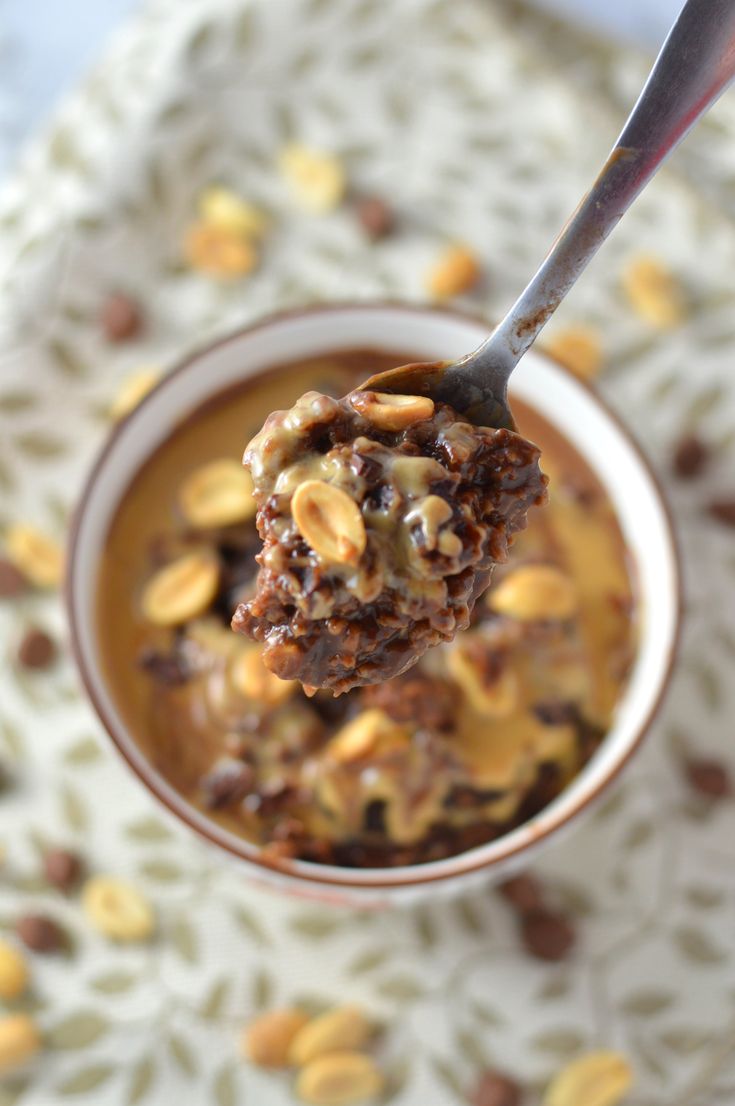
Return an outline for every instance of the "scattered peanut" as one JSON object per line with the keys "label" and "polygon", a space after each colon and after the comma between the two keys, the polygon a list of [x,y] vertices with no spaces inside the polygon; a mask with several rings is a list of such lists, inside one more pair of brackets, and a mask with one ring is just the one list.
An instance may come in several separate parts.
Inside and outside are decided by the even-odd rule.
{"label": "scattered peanut", "polygon": [[414,424],[431,418],[434,412],[434,403],[431,398],[424,396],[404,395],[365,391],[356,391],[350,397],[350,402],[354,409],[380,429],[391,431],[400,431]]}
{"label": "scattered peanut", "polygon": [[152,390],[161,379],[161,371],[157,368],[145,366],[128,375],[121,385],[109,409],[109,413],[113,420],[118,421],[129,415]]}
{"label": "scattered peanut", "polygon": [[230,662],[229,674],[232,685],[238,692],[248,698],[268,707],[278,706],[290,698],[298,686],[298,681],[283,680],[266,668],[263,663],[260,648],[246,648],[237,652]]}
{"label": "scattered peanut", "polygon": [[10,526],[5,535],[5,545],[8,558],[27,580],[39,588],[55,588],[61,583],[64,570],[64,557],[62,549],[58,544],[31,524],[17,523]]}
{"label": "scattered peanut", "polygon": [[191,267],[207,275],[221,279],[232,279],[248,274],[256,267],[258,259],[257,252],[250,238],[227,227],[211,222],[202,220],[191,225],[187,231],[184,243],[185,258]]}
{"label": "scattered peanut", "polygon": [[447,655],[447,664],[450,673],[460,686],[472,708],[478,713],[489,718],[504,718],[512,714],[519,702],[520,688],[516,672],[511,667],[504,667],[497,673],[491,676],[483,671],[483,666],[471,650],[463,647],[460,643],[456,643]]}
{"label": "scattered peanut", "polygon": [[268,218],[260,209],[231,190],[221,186],[210,186],[199,195],[198,208],[202,220],[209,224],[247,237],[256,238],[261,237],[268,227]]}
{"label": "scattered peanut", "polygon": [[262,1067],[275,1068],[283,1068],[289,1066],[289,1052],[293,1039],[309,1020],[304,1012],[292,1007],[264,1013],[252,1021],[246,1030],[243,1039],[243,1051],[252,1063]]}
{"label": "scattered peanut", "polygon": [[589,1053],[570,1063],[552,1080],[544,1099],[544,1106],[616,1106],[632,1086],[633,1078],[629,1064],[621,1054],[611,1051],[598,1051]]}
{"label": "scattered peanut", "polygon": [[360,509],[347,493],[337,487],[319,480],[308,480],[298,486],[293,494],[291,506],[294,521],[301,535],[322,560],[328,563],[355,565],[366,548],[367,537]]}
{"label": "scattered peanut", "polygon": [[459,295],[472,289],[479,281],[482,275],[482,268],[478,257],[466,246],[456,245],[448,248],[427,274],[427,289],[434,298],[444,299]]}
{"label": "scattered peanut", "polygon": [[603,360],[602,347],[598,331],[590,327],[580,325],[558,330],[545,341],[545,350],[579,378],[583,380],[591,380],[597,377],[601,371]]}
{"label": "scattered peanut", "polygon": [[656,327],[662,329],[670,329],[679,324],[686,315],[686,307],[683,289],[671,271],[655,258],[648,255],[640,255],[629,263],[622,275],[622,286],[631,304],[641,317]]}
{"label": "scattered peanut", "polygon": [[219,565],[213,554],[205,551],[197,551],[183,556],[159,570],[146,585],[142,596],[141,605],[145,617],[155,624],[161,626],[175,626],[194,618],[207,609],[215,596],[219,580]]}
{"label": "scattered peanut", "polygon": [[405,744],[406,740],[406,731],[389,717],[384,711],[378,708],[371,708],[363,711],[340,728],[328,743],[327,752],[331,758],[339,763],[350,763],[358,761],[370,755]]}
{"label": "scattered peanut", "polygon": [[87,881],[82,891],[82,906],[92,924],[105,936],[120,942],[134,942],[146,940],[152,935],[154,928],[154,915],[149,903],[133,885],[114,877],[96,876]]}
{"label": "scattered peanut", "polygon": [[295,1087],[298,1097],[314,1106],[348,1106],[379,1094],[383,1087],[384,1081],[380,1072],[371,1058],[361,1053],[348,1051],[339,1051],[322,1055],[308,1063],[299,1074]]}
{"label": "scattered peanut", "polygon": [[40,1035],[36,1025],[31,1017],[25,1014],[14,1014],[0,1018],[0,1075],[7,1073],[21,1066],[37,1053],[41,1045]]}
{"label": "scattered peanut", "polygon": [[222,458],[208,463],[194,470],[182,483],[179,493],[179,504],[186,521],[196,528],[216,528],[248,520],[254,516],[256,507],[252,494],[252,480],[248,471],[236,459]]}
{"label": "scattered peanut", "polygon": [[553,565],[529,564],[513,570],[487,595],[487,604],[494,611],[522,621],[549,620],[564,620],[573,616],[577,608],[577,599],[573,582],[567,575]]}
{"label": "scattered peanut", "polygon": [[[370,1024],[359,1007],[352,1005],[347,1005],[332,1009],[310,1020],[296,1035],[289,1051],[289,1061],[296,1066],[302,1066],[322,1055],[338,1051],[347,1051],[359,1048],[365,1043],[371,1032]],[[380,715],[380,711],[365,712]]]}
{"label": "scattered peanut", "polygon": [[29,976],[27,964],[24,956],[19,950],[9,943],[0,939],[0,999],[7,1001],[18,998],[27,988]]}
{"label": "scattered peanut", "polygon": [[343,199],[346,188],[346,179],[343,165],[335,156],[308,148],[298,144],[292,144],[282,150],[279,161],[281,171],[290,184],[294,197],[303,208],[315,213],[325,213],[337,207]]}

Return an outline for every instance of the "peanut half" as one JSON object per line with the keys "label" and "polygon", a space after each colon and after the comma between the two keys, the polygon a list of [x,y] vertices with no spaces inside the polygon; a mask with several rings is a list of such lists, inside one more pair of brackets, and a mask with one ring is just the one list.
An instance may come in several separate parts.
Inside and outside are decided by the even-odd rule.
{"label": "peanut half", "polygon": [[245,1031],[243,1039],[243,1051],[252,1063],[262,1067],[275,1068],[283,1068],[289,1066],[289,1052],[293,1039],[309,1020],[304,1012],[294,1008],[285,1008],[264,1013],[252,1021]]}
{"label": "peanut half", "polygon": [[214,185],[205,189],[200,195],[198,201],[199,214],[204,222],[238,234],[255,238],[262,236],[268,227],[268,218],[260,209],[231,190],[221,186]]}
{"label": "peanut half", "polygon": [[134,942],[146,940],[153,932],[155,923],[152,909],[148,902],[134,886],[115,877],[95,876],[84,885],[82,896],[82,906],[92,924],[104,935],[118,942]]}
{"label": "peanut half", "polygon": [[328,1011],[310,1020],[295,1037],[289,1051],[289,1062],[296,1066],[302,1066],[322,1055],[329,1053],[353,1050],[361,1047],[371,1034],[371,1026],[361,1009],[353,1005],[345,1005]]}
{"label": "peanut half", "polygon": [[113,420],[118,421],[128,416],[158,383],[162,375],[161,370],[155,367],[143,366],[128,375],[121,384],[117,393],[110,406],[109,411],[110,416]]}
{"label": "peanut half", "polygon": [[64,559],[62,547],[31,524],[17,523],[10,526],[5,536],[5,545],[8,558],[26,579],[38,588],[53,588],[59,586],[63,577]]}
{"label": "peanut half", "polygon": [[491,610],[521,621],[564,620],[571,618],[577,610],[577,598],[573,582],[566,574],[553,565],[530,564],[521,566],[508,574],[487,596],[487,603]]}
{"label": "peanut half", "polygon": [[583,380],[592,380],[598,376],[602,368],[603,356],[599,332],[591,327],[579,325],[558,330],[543,344],[548,353],[559,361],[576,376]]}
{"label": "peanut half", "polygon": [[386,744],[390,745],[403,744],[407,734],[386,713],[378,708],[371,708],[362,712],[339,729],[326,746],[326,753],[337,763],[350,763],[358,761],[377,751],[378,747]]}
{"label": "peanut half", "polygon": [[232,279],[248,274],[256,267],[258,260],[257,251],[250,238],[228,227],[215,223],[202,220],[191,225],[188,229],[184,243],[184,253],[187,261],[192,268],[212,277],[225,280]]}
{"label": "peanut half", "polygon": [[622,275],[622,286],[632,306],[641,317],[659,329],[670,329],[682,322],[686,314],[685,299],[681,285],[669,269],[654,257],[647,255],[640,255],[631,261]]}
{"label": "peanut half", "polygon": [[358,391],[351,394],[350,403],[354,409],[380,429],[391,431],[400,431],[414,424],[431,418],[434,412],[434,401],[426,396],[395,394],[367,391]]}
{"label": "peanut half", "polygon": [[346,1106],[363,1101],[380,1093],[384,1084],[383,1076],[371,1058],[359,1052],[337,1051],[320,1056],[306,1065],[300,1073],[296,1083],[296,1092],[299,1098],[313,1106]]}
{"label": "peanut half", "polygon": [[39,1032],[35,1022],[26,1014],[14,1014],[0,1018],[0,1075],[7,1073],[25,1064],[41,1048],[41,1041]]}
{"label": "peanut half", "polygon": [[291,501],[291,508],[294,521],[301,535],[321,559],[327,563],[355,565],[366,548],[367,536],[360,509],[347,493],[335,486],[319,480],[307,480],[296,488]]}
{"label": "peanut half", "polygon": [[205,529],[231,525],[252,518],[256,512],[251,475],[236,459],[223,458],[208,463],[196,469],[186,477],[179,490],[179,504],[186,521],[195,527]]}
{"label": "peanut half", "polygon": [[543,1100],[543,1106],[616,1106],[627,1093],[633,1082],[632,1071],[626,1059],[617,1052],[601,1050],[589,1053],[573,1061],[561,1070],[552,1081]]}
{"label": "peanut half", "polygon": [[0,939],[0,998],[7,1001],[18,998],[27,988],[29,976],[28,968],[25,958],[19,950],[9,943]]}
{"label": "peanut half", "polygon": [[265,667],[259,648],[246,648],[238,652],[231,660],[229,670],[230,681],[235,690],[247,698],[267,707],[275,707],[287,701],[293,694],[298,686],[298,681],[283,680]]}
{"label": "peanut half", "polygon": [[143,613],[152,623],[161,626],[175,626],[195,618],[207,609],[215,597],[219,581],[219,565],[213,554],[201,551],[187,554],[159,570],[146,585],[141,602]]}
{"label": "peanut half", "polygon": [[311,149],[299,144],[291,144],[283,149],[279,160],[281,171],[289,183],[294,197],[304,209],[316,213],[325,213],[337,207],[344,197],[346,186],[345,172],[342,163],[332,155]]}
{"label": "peanut half", "polygon": [[427,276],[427,289],[435,299],[447,299],[470,290],[480,281],[482,270],[478,257],[466,246],[456,245],[448,248],[442,256],[430,270]]}

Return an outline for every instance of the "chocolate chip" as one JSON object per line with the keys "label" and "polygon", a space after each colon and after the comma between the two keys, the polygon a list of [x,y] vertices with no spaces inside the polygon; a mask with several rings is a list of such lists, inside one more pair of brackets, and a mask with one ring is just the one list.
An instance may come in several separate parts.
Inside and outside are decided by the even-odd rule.
{"label": "chocolate chip", "polygon": [[712,799],[722,799],[728,797],[732,794],[732,783],[727,766],[717,760],[708,758],[690,757],[685,764],[686,776],[691,787],[702,795]]}
{"label": "chocolate chip", "polygon": [[539,880],[529,872],[523,872],[505,881],[498,886],[499,892],[513,908],[524,914],[529,912],[543,909],[544,903],[543,890]]}
{"label": "chocolate chip", "polygon": [[25,668],[36,669],[42,669],[48,667],[56,658],[56,646],[53,640],[43,631],[37,628],[30,628],[20,642],[17,655],[19,663]]}
{"label": "chocolate chip", "polygon": [[50,953],[58,951],[66,944],[66,938],[64,932],[56,922],[42,915],[29,915],[22,916],[16,923],[16,933],[26,946],[34,951],[42,953]]}
{"label": "chocolate chip", "polygon": [[241,801],[251,792],[254,782],[254,770],[248,765],[238,760],[222,760],[202,779],[201,784],[205,805],[210,809],[218,809],[224,806]]}
{"label": "chocolate chip", "polygon": [[694,434],[687,434],[679,440],[674,449],[672,459],[672,466],[676,475],[683,479],[691,479],[701,474],[706,467],[710,455],[709,450],[699,437]]}
{"label": "chocolate chip", "polygon": [[100,321],[105,336],[110,343],[121,343],[138,335],[143,325],[143,315],[140,307],[135,300],[122,292],[116,292],[109,295],[102,307]]}
{"label": "chocolate chip", "polygon": [[370,240],[376,241],[386,237],[392,233],[395,228],[395,217],[393,211],[386,201],[376,196],[365,196],[358,200],[356,206],[356,213],[359,221]]}
{"label": "chocolate chip", "polygon": [[148,647],[142,650],[138,657],[138,664],[141,669],[163,686],[174,687],[184,685],[189,679],[191,674],[185,657],[175,649],[168,653],[163,653],[155,649]]}
{"label": "chocolate chip", "polygon": [[520,1106],[521,1100],[521,1089],[518,1083],[504,1073],[494,1070],[488,1070],[482,1074],[470,1098],[472,1106]]}
{"label": "chocolate chip", "polygon": [[571,950],[575,942],[575,931],[569,920],[562,913],[541,907],[525,913],[521,920],[521,937],[526,950],[533,956],[544,961],[558,961],[564,959]]}
{"label": "chocolate chip", "polygon": [[28,587],[26,579],[13,563],[5,558],[0,558],[0,598],[14,598],[24,593]]}
{"label": "chocolate chip", "polygon": [[735,527],[735,498],[719,498],[711,501],[708,505],[708,512],[712,517],[726,526]]}
{"label": "chocolate chip", "polygon": [[80,880],[83,873],[83,862],[77,854],[63,848],[53,848],[46,852],[43,859],[43,864],[45,876],[49,883],[64,892],[70,891]]}

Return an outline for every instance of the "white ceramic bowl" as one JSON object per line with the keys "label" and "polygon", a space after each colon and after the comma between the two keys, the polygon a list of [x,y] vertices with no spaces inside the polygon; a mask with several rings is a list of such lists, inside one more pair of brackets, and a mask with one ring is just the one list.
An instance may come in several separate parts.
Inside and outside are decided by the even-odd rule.
{"label": "white ceramic bowl", "polygon": [[663,696],[675,653],[680,615],[680,580],[676,545],[662,493],[643,455],[619,421],[593,392],[544,355],[531,350],[513,375],[512,394],[538,410],[568,438],[599,477],[616,509],[635,568],[642,612],[639,648],[627,689],[618,707],[612,728],[593,758],[563,793],[532,819],[498,839],[450,858],[412,867],[381,869],[347,869],[294,861],[266,864],[258,848],[223,829],[185,801],[149,763],[117,711],[101,670],[95,624],[95,587],[101,552],[112,516],[137,470],[186,414],[217,392],[271,366],[340,349],[363,347],[408,351],[428,360],[453,358],[474,348],[486,334],[486,324],[453,312],[396,305],[355,305],[318,308],[276,316],[224,339],[191,357],[170,374],[113,433],[96,463],[77,512],[70,551],[67,596],[73,643],[82,678],[98,715],[127,763],[167,809],[213,844],[239,859],[244,873],[299,893],[333,902],[374,907],[448,890],[460,892],[480,876],[504,878],[597,800],[640,744]]}

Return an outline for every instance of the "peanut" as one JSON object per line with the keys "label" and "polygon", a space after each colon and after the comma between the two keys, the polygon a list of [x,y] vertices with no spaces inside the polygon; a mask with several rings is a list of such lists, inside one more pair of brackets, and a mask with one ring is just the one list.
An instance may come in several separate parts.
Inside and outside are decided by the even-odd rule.
{"label": "peanut", "polygon": [[191,267],[214,278],[225,279],[232,279],[248,274],[256,267],[258,259],[257,252],[250,238],[229,228],[215,223],[201,221],[193,224],[189,227],[185,237],[184,246],[185,257]]}
{"label": "peanut", "polygon": [[41,1044],[40,1035],[36,1025],[31,1017],[25,1014],[13,1014],[0,1018],[0,1075],[7,1073],[23,1065],[34,1055],[39,1051]]}
{"label": "peanut", "polygon": [[248,520],[254,516],[256,508],[252,493],[253,487],[249,472],[237,460],[224,458],[208,463],[194,470],[182,483],[179,493],[179,504],[186,521],[198,528],[216,528]]}
{"label": "peanut", "polygon": [[551,620],[565,620],[573,616],[577,609],[577,597],[572,580],[554,565],[530,564],[519,567],[508,574],[487,596],[487,604],[494,611],[522,621]]}
{"label": "peanut", "polygon": [[161,626],[174,626],[190,620],[204,612],[215,597],[219,580],[219,565],[213,554],[201,551],[186,554],[158,571],[147,584],[142,595],[141,605],[145,617],[155,624]]}
{"label": "peanut", "polygon": [[510,668],[504,666],[492,680],[484,674],[482,665],[469,649],[463,648],[461,644],[457,644],[448,652],[447,661],[449,672],[462,689],[469,704],[477,713],[490,718],[504,718],[512,714],[518,704],[520,691],[517,674]]}
{"label": "peanut", "polygon": [[385,712],[376,707],[363,711],[339,729],[329,742],[326,749],[329,756],[339,763],[349,763],[361,760],[377,750],[378,746],[386,741],[390,744],[396,737],[403,739],[404,733]]}
{"label": "peanut", "polygon": [[687,313],[682,287],[672,273],[656,258],[646,255],[638,255],[628,266],[622,275],[622,286],[632,306],[643,319],[660,329],[670,329],[681,323]]}
{"label": "peanut", "polygon": [[633,1082],[632,1070],[626,1060],[621,1054],[611,1051],[596,1051],[587,1054],[573,1061],[561,1070],[552,1081],[543,1100],[543,1106],[616,1106],[627,1093]]}
{"label": "peanut", "polygon": [[275,1068],[283,1068],[289,1066],[289,1052],[293,1039],[309,1020],[305,1012],[292,1008],[286,1008],[265,1013],[254,1019],[246,1029],[243,1039],[243,1050],[252,1063],[262,1067]]}
{"label": "peanut", "polygon": [[346,180],[344,169],[340,161],[332,155],[317,151],[298,144],[291,144],[281,151],[279,162],[282,173],[289,183],[295,198],[304,209],[316,213],[325,213],[337,207],[345,196]]}
{"label": "peanut", "polygon": [[301,1072],[296,1083],[296,1093],[301,1100],[316,1106],[348,1106],[379,1094],[385,1083],[372,1058],[358,1052],[340,1051],[320,1056],[306,1065]]}
{"label": "peanut", "polygon": [[391,431],[399,431],[417,423],[431,418],[434,412],[434,401],[428,396],[404,395],[366,391],[358,391],[351,394],[350,403],[354,409],[380,429]]}
{"label": "peanut", "polygon": [[367,536],[360,509],[347,493],[335,486],[319,480],[308,480],[298,486],[292,497],[291,508],[295,524],[304,539],[324,562],[355,565],[366,548]]}
{"label": "peanut", "polygon": [[128,375],[122,383],[109,409],[109,414],[113,420],[118,421],[124,418],[132,412],[156,385],[161,378],[161,371],[157,368],[145,366]]}
{"label": "peanut", "polygon": [[152,935],[154,928],[154,916],[150,905],[137,888],[119,878],[104,876],[95,876],[87,881],[82,891],[82,906],[92,924],[104,935],[118,942],[133,942],[144,941]]}
{"label": "peanut", "polygon": [[204,222],[241,235],[256,238],[262,236],[268,226],[268,218],[260,209],[231,190],[220,186],[210,186],[200,194],[198,202],[199,215]]}
{"label": "peanut", "polygon": [[437,299],[447,299],[470,290],[480,281],[482,270],[478,257],[466,246],[456,245],[448,248],[427,274],[427,287],[430,294]]}
{"label": "peanut", "polygon": [[29,976],[28,968],[25,958],[19,950],[9,943],[0,939],[0,999],[8,1001],[18,998],[27,988]]}
{"label": "peanut", "polygon": [[231,682],[236,691],[248,698],[268,707],[278,706],[290,698],[298,686],[298,681],[283,680],[266,668],[259,648],[245,648],[237,653],[230,663],[229,673]]}
{"label": "peanut", "polygon": [[63,577],[64,565],[64,555],[60,546],[35,527],[29,524],[17,523],[10,526],[5,536],[5,545],[8,558],[28,581],[39,588],[53,588],[59,586]]}
{"label": "peanut", "polygon": [[370,1025],[360,1008],[353,1005],[347,1005],[334,1008],[310,1020],[294,1038],[289,1053],[290,1062],[296,1066],[302,1066],[326,1053],[355,1049],[361,1047],[370,1035]]}
{"label": "peanut", "polygon": [[602,348],[598,332],[590,327],[576,326],[559,330],[545,342],[547,352],[581,380],[591,380],[598,376],[601,370],[603,361]]}

